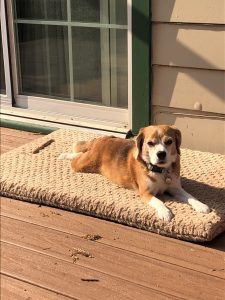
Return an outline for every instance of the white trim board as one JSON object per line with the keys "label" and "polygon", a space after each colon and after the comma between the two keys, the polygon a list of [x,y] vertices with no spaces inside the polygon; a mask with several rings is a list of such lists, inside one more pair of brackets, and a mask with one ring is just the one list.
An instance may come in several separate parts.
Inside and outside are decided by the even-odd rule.
{"label": "white trim board", "polygon": [[129,129],[128,122],[128,110],[124,109],[109,107],[95,105],[83,103],[79,103],[67,101],[50,99],[46,98],[37,97],[21,95],[17,97],[17,106],[24,109],[27,108],[31,111],[35,111],[39,112],[53,115],[53,110],[55,115],[63,115],[69,119],[85,119],[92,123],[105,124],[110,124],[110,126],[124,128],[125,131]]}
{"label": "white trim board", "polygon": [[39,124],[39,122],[46,122],[42,125],[51,127],[57,124],[56,128],[57,127],[62,128],[59,126],[63,125],[63,129],[66,126],[73,126],[82,127],[86,129],[92,129],[105,132],[107,131],[112,133],[126,134],[128,130],[127,128],[117,127],[112,124],[108,124],[102,122],[100,125],[98,121],[94,123],[89,120],[81,118],[70,118],[62,114],[49,113],[38,111],[24,109],[20,108],[12,107],[8,107],[1,105],[1,117],[5,119],[18,118],[18,121],[28,122],[34,124]]}

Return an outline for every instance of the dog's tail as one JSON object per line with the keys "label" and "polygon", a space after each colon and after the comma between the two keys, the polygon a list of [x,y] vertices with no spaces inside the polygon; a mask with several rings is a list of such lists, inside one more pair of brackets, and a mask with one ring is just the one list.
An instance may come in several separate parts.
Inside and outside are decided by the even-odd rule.
{"label": "dog's tail", "polygon": [[73,152],[77,153],[82,152],[84,153],[88,151],[91,147],[95,139],[92,140],[87,142],[88,141],[78,141],[78,142],[73,144]]}

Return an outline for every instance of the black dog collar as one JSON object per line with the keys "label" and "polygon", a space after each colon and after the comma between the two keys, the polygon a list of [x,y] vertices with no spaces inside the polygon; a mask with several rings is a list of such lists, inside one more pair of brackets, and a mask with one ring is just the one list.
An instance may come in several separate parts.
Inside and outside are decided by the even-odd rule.
{"label": "black dog collar", "polygon": [[159,166],[154,165],[150,163],[147,165],[148,169],[149,170],[156,173],[164,174],[164,178],[165,182],[169,185],[171,184],[172,180],[171,176],[169,175],[169,171],[167,169],[158,167]]}
{"label": "black dog collar", "polygon": [[150,163],[146,163],[143,159],[139,157],[139,161],[146,166],[148,170],[153,172],[155,173],[164,174],[164,178],[166,183],[169,185],[171,184],[172,180],[171,176],[169,175],[169,171],[165,168],[158,167],[157,165],[154,165]]}
{"label": "black dog collar", "polygon": [[166,169],[164,168],[159,167],[156,165],[154,165],[150,163],[148,163],[144,160],[142,159],[144,158],[140,157],[140,154],[137,159],[146,167],[147,167],[148,170],[156,173],[161,173],[159,174],[165,173]]}
{"label": "black dog collar", "polygon": [[148,164],[147,165],[148,170],[149,170],[156,173],[160,173],[160,174],[165,172],[166,169],[164,168],[159,167],[156,165],[154,165],[150,163]]}

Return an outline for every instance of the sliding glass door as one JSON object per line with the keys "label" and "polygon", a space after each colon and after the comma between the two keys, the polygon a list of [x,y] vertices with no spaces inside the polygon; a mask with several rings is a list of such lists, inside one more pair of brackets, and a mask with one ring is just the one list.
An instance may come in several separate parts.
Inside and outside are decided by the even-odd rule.
{"label": "sliding glass door", "polygon": [[1,26],[0,57],[0,69],[1,73],[0,84],[1,103],[5,106],[11,106],[10,112],[7,107],[5,114],[38,121],[54,122],[115,131],[124,132],[132,128],[134,132],[150,123],[150,81],[151,77],[150,66],[150,25],[150,0],[1,0]]}
{"label": "sliding glass door", "polygon": [[6,90],[5,75],[4,68],[3,53],[2,38],[0,34],[0,94],[6,95],[4,94],[6,94]]}
{"label": "sliding glass door", "polygon": [[127,109],[128,105],[128,77],[127,18],[127,0],[13,0],[13,10],[16,62],[18,85],[18,95],[24,95],[64,101],[69,102]]}
{"label": "sliding glass door", "polygon": [[9,49],[7,29],[6,22],[6,14],[5,3],[4,1],[0,1],[0,101],[1,105],[12,105],[12,95],[11,76],[10,72],[9,53]]}

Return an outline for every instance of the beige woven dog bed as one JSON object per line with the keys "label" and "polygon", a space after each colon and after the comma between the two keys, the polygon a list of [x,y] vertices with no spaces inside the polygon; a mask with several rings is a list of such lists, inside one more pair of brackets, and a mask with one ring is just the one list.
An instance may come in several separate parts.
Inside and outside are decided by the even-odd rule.
{"label": "beige woven dog bed", "polygon": [[225,191],[224,187],[225,177],[225,156],[182,149],[182,182],[185,189],[201,201],[209,206],[212,211],[206,215],[196,212],[186,204],[177,202],[168,196],[164,196],[167,205],[172,211],[175,216],[170,223],[165,224],[157,218],[154,209],[145,206],[134,192],[120,187],[111,183],[101,175],[74,173],[70,170],[70,161],[61,161],[56,158],[63,152],[71,151],[72,142],[91,139],[97,135],[81,132],[61,129],[26,145],[18,148],[1,156],[1,195],[17,199],[53,206],[110,220],[172,237],[193,241],[209,241],[225,230]]}

